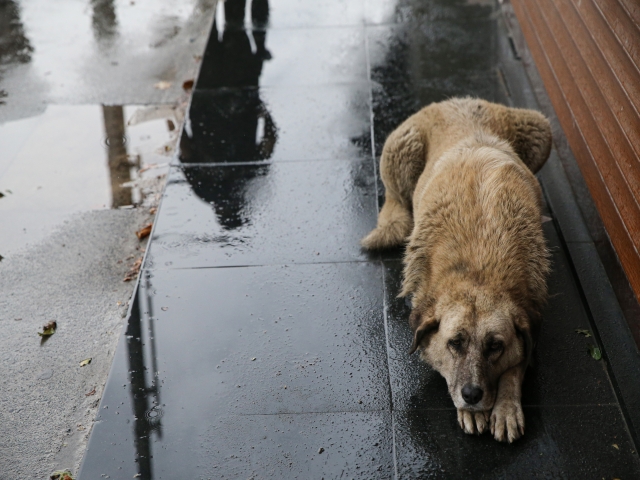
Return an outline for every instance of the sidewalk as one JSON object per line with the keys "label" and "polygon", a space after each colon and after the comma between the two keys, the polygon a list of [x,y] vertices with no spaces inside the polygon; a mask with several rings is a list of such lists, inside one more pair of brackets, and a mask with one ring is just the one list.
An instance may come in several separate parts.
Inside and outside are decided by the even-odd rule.
{"label": "sidewalk", "polygon": [[473,95],[509,104],[526,85],[508,85],[501,73],[503,29],[492,2],[408,1],[371,0],[334,2],[252,1],[253,24],[244,29],[241,2],[227,0],[226,23],[219,17],[210,37],[181,144],[181,153],[171,170],[125,336],[121,338],[79,478],[270,478],[639,478],[640,462],[605,361],[589,357],[586,346],[598,340],[577,335],[576,329],[593,330],[588,308],[555,220],[543,224],[555,266],[549,282],[551,297],[534,363],[525,380],[523,402],[527,424],[525,436],[513,445],[500,445],[489,436],[467,436],[461,431],[443,379],[407,352],[411,343],[407,307],[398,298],[402,251],[371,257],[360,249],[358,240],[373,227],[384,194],[376,172],[383,140],[398,123],[423,105],[455,95]]}

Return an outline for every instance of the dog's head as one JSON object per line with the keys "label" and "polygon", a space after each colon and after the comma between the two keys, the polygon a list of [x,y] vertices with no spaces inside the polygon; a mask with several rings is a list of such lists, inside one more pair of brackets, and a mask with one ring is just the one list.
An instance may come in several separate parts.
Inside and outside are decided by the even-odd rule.
{"label": "dog's head", "polygon": [[457,408],[475,411],[486,411],[493,407],[496,397],[499,379],[506,370],[523,362],[529,362],[533,347],[533,340],[529,315],[506,295],[494,295],[481,291],[471,291],[462,295],[446,294],[437,299],[426,300],[414,305],[410,317],[410,325],[414,333],[413,343],[410,353],[420,349],[421,357],[432,365],[446,380],[450,394]]}

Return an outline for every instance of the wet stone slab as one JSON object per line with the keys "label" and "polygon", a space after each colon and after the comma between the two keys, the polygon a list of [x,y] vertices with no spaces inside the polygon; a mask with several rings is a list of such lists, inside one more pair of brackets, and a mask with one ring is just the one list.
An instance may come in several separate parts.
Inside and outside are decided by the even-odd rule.
{"label": "wet stone slab", "polygon": [[[487,50],[486,45],[495,43],[496,27],[495,19],[487,15],[469,18],[453,18],[446,22],[435,22],[431,20],[421,23],[416,20],[401,24],[372,27],[367,29],[371,80],[375,82],[372,94],[374,124],[375,154],[379,156],[387,136],[408,117],[430,103],[443,101],[454,96],[473,96],[500,103],[508,103],[508,91],[501,72],[498,57]],[[474,36],[474,42],[469,41],[469,36]]]}
{"label": "wet stone slab", "polygon": [[171,268],[323,262],[367,260],[369,255],[360,248],[359,241],[375,224],[376,214],[374,182],[372,160],[360,161],[328,161],[176,168],[171,172],[162,205],[162,216],[158,219],[150,252],[150,266],[157,268]]}
{"label": "wet stone slab", "polygon": [[398,479],[439,479],[444,478],[467,479],[557,478],[564,479],[587,478],[637,478],[640,473],[640,462],[628,435],[617,406],[569,406],[565,407],[524,407],[526,422],[526,435],[512,445],[498,444],[490,435],[474,436],[463,433],[457,423],[457,415],[454,408],[436,412],[416,410],[394,412],[394,431]]}
{"label": "wet stone slab", "polygon": [[[149,274],[138,294],[124,339],[119,348],[82,474],[94,479],[93,473],[114,475],[119,467],[129,468],[136,457],[142,466],[148,457],[156,472],[181,472],[191,479],[205,463],[234,478],[233,472],[250,474],[253,468],[272,469],[339,477],[341,469],[368,472],[389,472],[390,458],[390,404],[382,300],[382,273],[379,264],[333,264],[221,269],[160,270]],[[321,447],[328,455],[316,454]]]}
{"label": "wet stone slab", "polygon": [[402,249],[368,256],[357,243],[375,224],[382,189],[374,164],[387,134],[423,105],[455,95],[472,95],[508,104],[509,90],[502,73],[495,3],[488,1],[355,0],[351,1],[254,0],[250,13],[242,1],[221,3],[189,114],[154,233],[143,280],[103,400],[81,477],[158,478],[179,473],[188,478],[636,478],[640,469],[603,360],[597,362],[587,354],[587,345],[598,341],[580,336],[574,329],[590,329],[589,317],[552,221],[543,225],[553,253],[554,271],[550,280],[551,297],[533,367],[527,374],[523,390],[527,428],[526,435],[513,446],[500,445],[489,436],[466,436],[456,423],[456,413],[442,377],[409,353],[408,307],[398,298]]}
{"label": "wet stone slab", "polygon": [[313,29],[285,29],[281,30],[241,29],[227,26],[222,32],[214,31],[209,40],[197,84],[198,90],[263,86],[304,86],[355,83],[362,83],[368,80],[365,46],[365,30],[363,26]]}
{"label": "wet stone slab", "polygon": [[274,161],[369,158],[371,152],[369,87],[359,84],[345,85],[258,89],[252,88],[208,91],[198,90],[194,92],[189,124],[181,140],[179,160],[184,163],[217,163],[268,160]]}

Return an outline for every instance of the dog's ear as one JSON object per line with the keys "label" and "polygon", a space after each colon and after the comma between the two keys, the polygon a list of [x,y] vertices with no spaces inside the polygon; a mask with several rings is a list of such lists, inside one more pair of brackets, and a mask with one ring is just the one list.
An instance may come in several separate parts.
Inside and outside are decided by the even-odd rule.
{"label": "dog's ear", "polygon": [[517,334],[522,337],[525,350],[524,354],[526,363],[527,366],[531,364],[532,356],[535,345],[535,339],[537,336],[539,323],[538,318],[540,316],[532,312],[527,312],[527,314],[517,315],[514,319],[514,324]]}
{"label": "dog's ear", "polygon": [[427,335],[437,330],[439,326],[439,322],[431,316],[424,316],[414,309],[409,318],[409,323],[411,328],[414,333],[414,338],[409,354],[413,354]]}

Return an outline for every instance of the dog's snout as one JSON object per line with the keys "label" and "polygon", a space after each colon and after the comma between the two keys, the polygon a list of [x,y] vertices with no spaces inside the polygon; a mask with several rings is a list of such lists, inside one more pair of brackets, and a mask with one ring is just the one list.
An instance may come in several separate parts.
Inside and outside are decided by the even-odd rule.
{"label": "dog's snout", "polygon": [[462,389],[461,393],[463,398],[467,404],[474,405],[478,403],[482,399],[483,395],[483,391],[479,386],[471,384],[466,384]]}

